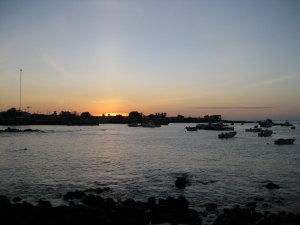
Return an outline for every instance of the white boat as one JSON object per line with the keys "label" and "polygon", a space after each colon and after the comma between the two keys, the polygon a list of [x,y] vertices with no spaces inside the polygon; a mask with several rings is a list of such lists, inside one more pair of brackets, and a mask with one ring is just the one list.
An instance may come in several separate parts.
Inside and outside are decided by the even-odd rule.
{"label": "white boat", "polygon": [[188,126],[190,127],[185,127],[186,131],[197,131],[199,129],[196,127],[192,127]]}

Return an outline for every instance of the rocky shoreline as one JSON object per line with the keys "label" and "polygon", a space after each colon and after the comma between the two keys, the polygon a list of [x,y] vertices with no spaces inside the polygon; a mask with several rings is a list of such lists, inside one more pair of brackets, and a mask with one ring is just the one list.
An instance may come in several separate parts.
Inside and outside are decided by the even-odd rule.
{"label": "rocky shoreline", "polygon": [[0,134],[2,132],[10,133],[14,133],[27,132],[44,132],[38,129],[25,129],[21,130],[23,129],[12,128],[8,127],[7,129],[0,130]]}
{"label": "rocky shoreline", "polygon": [[188,200],[183,196],[179,196],[178,198],[168,197],[164,199],[160,198],[151,197],[145,202],[128,199],[124,201],[117,201],[111,198],[102,198],[100,194],[111,189],[107,187],[105,188],[88,189],[84,191],[73,191],[61,196],[66,204],[54,207],[48,200],[40,199],[36,205],[24,201],[19,197],[10,199],[5,196],[0,196],[0,224],[7,224],[96,224],[115,225],[123,224],[138,225],[161,224],[169,224],[174,225],[178,224],[197,225],[244,225],[248,224],[263,225],[293,225],[300,224],[300,214],[281,212],[273,213],[268,211],[260,212],[256,210],[256,202],[251,202],[243,206],[235,206],[231,208],[219,210],[217,205],[213,203],[207,204],[205,210],[199,212],[190,208]]}

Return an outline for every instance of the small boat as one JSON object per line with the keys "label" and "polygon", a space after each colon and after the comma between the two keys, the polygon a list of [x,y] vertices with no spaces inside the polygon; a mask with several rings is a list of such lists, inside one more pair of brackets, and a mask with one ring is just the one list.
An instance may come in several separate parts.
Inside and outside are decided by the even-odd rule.
{"label": "small boat", "polygon": [[128,127],[139,127],[141,126],[137,123],[132,123],[128,124]]}
{"label": "small boat", "polygon": [[297,128],[294,126],[292,126],[291,129],[294,130]]}
{"label": "small boat", "polygon": [[157,124],[153,122],[149,122],[147,123],[143,123],[142,122],[141,127],[148,128],[154,128],[162,126],[159,124]]}
{"label": "small boat", "polygon": [[218,135],[218,138],[223,139],[232,138],[238,133],[234,131],[232,132],[222,133]]}
{"label": "small boat", "polygon": [[196,125],[197,129],[202,130],[208,130],[225,131],[234,130],[234,127],[230,127],[226,125],[225,125],[222,123],[209,123],[207,124],[200,124]]}
{"label": "small boat", "polygon": [[254,127],[255,128],[251,128],[244,130],[247,132],[257,132],[255,133],[260,132],[262,131],[262,128]]}
{"label": "small boat", "polygon": [[292,139],[286,139],[280,138],[276,140],[275,139],[274,144],[281,145],[295,144],[294,143],[295,139],[294,138]]}
{"label": "small boat", "polygon": [[263,130],[259,132],[258,135],[260,137],[268,137],[272,136],[273,132],[272,130]]}
{"label": "small boat", "polygon": [[280,124],[282,126],[286,126],[284,127],[289,126],[294,126],[290,123],[289,122],[287,119],[284,123]]}
{"label": "small boat", "polygon": [[188,126],[190,127],[185,127],[186,131],[197,131],[199,129],[196,127],[192,127]]}
{"label": "small boat", "polygon": [[259,124],[261,128],[262,127],[268,128],[273,126],[273,121],[271,119],[267,119],[263,121],[258,121]]}

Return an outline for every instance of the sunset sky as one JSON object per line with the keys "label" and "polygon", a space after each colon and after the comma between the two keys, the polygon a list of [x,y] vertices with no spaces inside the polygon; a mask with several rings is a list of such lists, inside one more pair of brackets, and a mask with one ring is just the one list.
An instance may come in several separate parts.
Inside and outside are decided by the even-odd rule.
{"label": "sunset sky", "polygon": [[22,67],[22,109],[30,106],[29,111],[44,113],[65,110],[81,112],[88,111],[95,115],[105,113],[127,113],[134,110],[148,114],[158,112],[166,112],[170,115],[201,116],[208,114],[221,114],[226,119],[263,119],[268,117],[274,119],[300,119],[300,1],[296,0],[161,0],[154,1],[127,0],[0,0],[0,111],[13,107],[19,108],[19,74]]}

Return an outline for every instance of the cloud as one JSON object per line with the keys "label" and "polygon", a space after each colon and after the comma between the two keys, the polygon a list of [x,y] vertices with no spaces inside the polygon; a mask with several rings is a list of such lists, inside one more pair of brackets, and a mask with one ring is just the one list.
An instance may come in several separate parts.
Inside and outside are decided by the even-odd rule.
{"label": "cloud", "polygon": [[299,78],[300,76],[299,74],[292,74],[294,75],[289,75],[276,78],[263,81],[255,83],[249,86],[252,87],[258,87],[267,86],[279,83],[285,82],[285,81],[297,78]]}
{"label": "cloud", "polygon": [[42,57],[44,61],[45,62],[51,67],[55,70],[60,74],[63,75],[67,75],[67,73],[64,67],[62,66],[53,59],[48,56],[49,55],[43,54]]}
{"label": "cloud", "polygon": [[214,109],[231,110],[267,110],[274,109],[277,107],[265,106],[217,106],[207,107],[203,106],[205,107],[199,106],[201,107],[197,107],[197,109]]}

